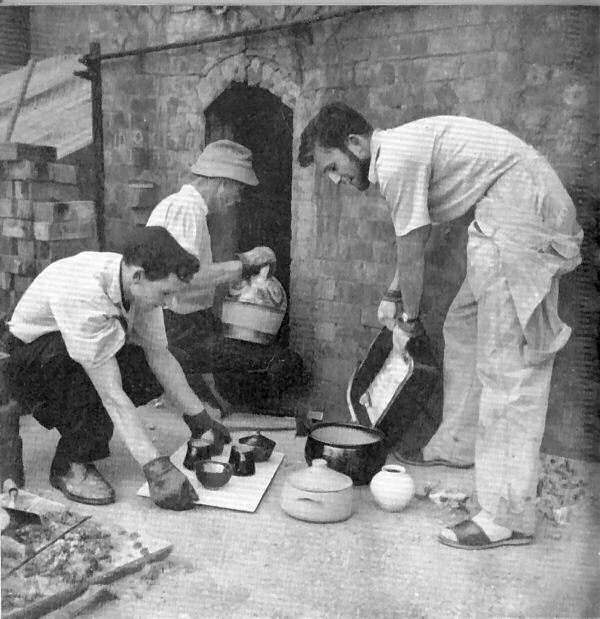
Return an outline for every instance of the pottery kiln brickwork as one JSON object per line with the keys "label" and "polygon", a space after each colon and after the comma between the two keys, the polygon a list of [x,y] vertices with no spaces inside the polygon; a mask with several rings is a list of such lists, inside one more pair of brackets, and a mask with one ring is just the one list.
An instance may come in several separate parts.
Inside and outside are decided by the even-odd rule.
{"label": "pottery kiln brickwork", "polygon": [[[464,114],[502,125],[538,147],[554,165],[576,201],[586,233],[585,264],[564,282],[562,314],[575,328],[575,335],[558,360],[551,400],[554,439],[574,445],[582,439],[571,428],[583,427],[581,411],[598,397],[596,348],[598,305],[593,257],[598,240],[598,43],[599,10],[595,7],[441,6],[389,6],[295,30],[234,39],[202,46],[109,62],[103,66],[107,184],[107,239],[116,246],[131,224],[127,181],[144,169],[150,170],[164,195],[176,189],[205,140],[204,110],[231,82],[246,82],[270,90],[294,111],[294,152],[303,126],[323,103],[340,98],[361,111],[376,125],[386,127],[433,114]],[[292,191],[291,339],[313,372],[315,405],[333,415],[345,416],[344,394],[349,376],[378,329],[375,314],[378,299],[394,271],[394,234],[384,205],[374,193],[364,195],[328,185],[294,163]],[[105,52],[184,40],[281,22],[343,7],[153,7],[37,7],[31,10],[32,55],[72,51],[87,52],[89,39],[99,39]],[[442,318],[463,276],[465,235],[458,225],[437,226],[429,247],[424,319],[440,355]]]}
{"label": "pottery kiln brickwork", "polygon": [[95,207],[93,202],[78,200],[77,170],[74,166],[56,163],[56,151],[52,148],[10,143],[0,144],[0,313],[3,317],[9,314],[36,275],[52,261],[96,247]]}

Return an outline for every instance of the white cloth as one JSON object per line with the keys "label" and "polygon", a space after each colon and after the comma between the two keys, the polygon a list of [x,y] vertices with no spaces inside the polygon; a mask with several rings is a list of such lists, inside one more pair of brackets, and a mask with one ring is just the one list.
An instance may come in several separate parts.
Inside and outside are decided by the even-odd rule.
{"label": "white cloth", "polygon": [[425,459],[440,457],[457,462],[475,462],[477,497],[482,508],[492,514],[497,524],[528,534],[533,534],[535,525],[535,504],[539,451],[544,430],[553,364],[556,353],[568,342],[571,331],[558,317],[558,291],[560,275],[574,269],[580,262],[581,231],[575,219],[575,207],[555,173],[542,157],[538,156],[520,162],[498,180],[478,202],[469,232],[466,279],[450,308],[444,326],[444,407],[442,424],[423,451]]}
{"label": "white cloth", "polygon": [[534,149],[506,130],[482,121],[458,116],[439,116],[420,119],[388,130],[374,130],[371,140],[371,158],[369,181],[377,184],[390,209],[396,235],[401,236],[430,223],[448,222],[463,215],[486,194],[487,190],[508,170],[521,160],[535,154]]}
{"label": "white cloth", "polygon": [[[200,262],[200,270],[213,263],[211,244],[207,223],[208,208],[203,198],[193,185],[187,184],[181,187],[180,191],[165,198],[154,208],[146,224],[148,226],[160,226],[166,228],[183,248],[198,258]],[[169,304],[169,309],[180,314],[187,314],[212,307],[215,293],[215,284],[209,284],[203,289],[194,288],[193,292],[174,295],[172,300]]]}
{"label": "white cloth", "polygon": [[127,313],[123,307],[120,279],[121,254],[107,252],[82,252],[77,255],[53,262],[38,275],[19,301],[8,324],[10,332],[25,343],[29,343],[46,334],[60,331],[70,357],[85,368],[98,367],[115,355],[126,342],[139,345],[147,349],[168,347],[161,308],[151,309],[141,309],[131,305]]}

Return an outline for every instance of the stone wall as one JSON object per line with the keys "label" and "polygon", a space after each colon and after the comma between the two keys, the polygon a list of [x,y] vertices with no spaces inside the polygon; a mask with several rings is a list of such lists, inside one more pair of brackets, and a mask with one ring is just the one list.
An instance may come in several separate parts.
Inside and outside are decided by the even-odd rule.
{"label": "stone wall", "polygon": [[[319,23],[305,29],[242,38],[190,48],[107,62],[103,67],[105,124],[107,239],[116,246],[131,224],[129,179],[148,169],[164,195],[176,189],[204,142],[204,110],[232,81],[260,85],[282,99],[294,112],[294,153],[301,130],[322,104],[339,98],[363,112],[378,127],[394,126],[425,115],[444,114],[468,115],[502,125],[537,147],[553,163],[577,203],[580,221],[586,229],[585,264],[563,282],[562,313],[576,333],[558,360],[551,401],[552,430],[547,436],[568,450],[583,441],[584,413],[598,398],[596,339],[598,310],[595,255],[598,239],[598,39],[599,11],[596,7],[538,6],[387,6],[357,15]],[[377,331],[376,306],[394,271],[394,233],[385,208],[374,191],[361,195],[343,187],[335,187],[294,165],[292,201],[291,342],[307,362],[314,376],[314,401],[331,416],[346,417],[344,391],[349,377]],[[345,7],[36,7],[31,10],[32,55],[87,50],[90,39],[99,39],[105,52],[184,40],[294,19]],[[429,248],[424,319],[441,356],[441,327],[444,314],[464,274],[464,229],[457,225],[436,226]]]}

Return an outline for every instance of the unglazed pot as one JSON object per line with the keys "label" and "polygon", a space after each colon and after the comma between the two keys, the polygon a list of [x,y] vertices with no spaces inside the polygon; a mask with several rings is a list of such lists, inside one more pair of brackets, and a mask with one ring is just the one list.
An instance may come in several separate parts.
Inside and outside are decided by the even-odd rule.
{"label": "unglazed pot", "polygon": [[322,523],[340,522],[349,518],[353,512],[353,481],[347,476],[330,469],[324,459],[315,459],[310,467],[292,473],[285,481],[281,497],[281,508],[289,515],[295,518],[311,522]]}
{"label": "unglazed pot", "polygon": [[372,479],[369,486],[372,494],[377,504],[383,509],[387,511],[394,512],[400,511],[406,507],[413,497],[415,493],[415,487],[412,479],[403,466],[397,465],[385,465]]}
{"label": "unglazed pot", "polygon": [[385,463],[387,455],[387,449],[384,442],[385,435],[379,430],[355,424],[349,424],[330,422],[314,424],[310,431],[305,444],[305,459],[309,465],[314,459],[321,458],[325,459],[331,468],[350,477],[356,485],[366,485]]}

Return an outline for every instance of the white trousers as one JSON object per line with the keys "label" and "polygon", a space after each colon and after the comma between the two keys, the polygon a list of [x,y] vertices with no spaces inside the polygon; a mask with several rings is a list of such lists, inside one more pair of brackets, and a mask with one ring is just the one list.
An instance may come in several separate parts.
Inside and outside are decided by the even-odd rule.
{"label": "white trousers", "polygon": [[451,306],[444,324],[444,407],[442,423],[424,450],[424,459],[440,457],[459,463],[475,463],[477,500],[481,507],[492,514],[496,523],[527,534],[534,533],[536,492],[539,472],[539,448],[543,437],[554,354],[540,364],[529,365],[523,356],[523,333],[519,323],[510,291],[505,278],[500,276],[492,280],[477,301],[467,277]]}

